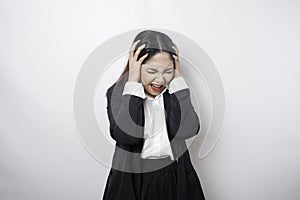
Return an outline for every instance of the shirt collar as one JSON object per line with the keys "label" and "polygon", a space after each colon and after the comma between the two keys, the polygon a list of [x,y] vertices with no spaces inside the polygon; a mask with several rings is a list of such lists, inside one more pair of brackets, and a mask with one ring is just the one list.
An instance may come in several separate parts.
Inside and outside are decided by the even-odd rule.
{"label": "shirt collar", "polygon": [[155,100],[161,97],[166,90],[169,89],[169,85],[166,85],[166,86],[162,92],[156,96],[154,98],[146,94],[146,99],[151,100]]}

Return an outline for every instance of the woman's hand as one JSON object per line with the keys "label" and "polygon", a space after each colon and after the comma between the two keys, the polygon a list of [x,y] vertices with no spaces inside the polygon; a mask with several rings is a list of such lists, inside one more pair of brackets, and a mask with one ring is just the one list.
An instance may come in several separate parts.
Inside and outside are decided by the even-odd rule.
{"label": "woman's hand", "polygon": [[145,46],[145,44],[141,45],[134,54],[134,50],[138,42],[139,44],[140,40],[137,40],[139,41],[134,42],[131,48],[129,56],[129,72],[128,81],[137,82],[141,81],[140,80],[140,72],[141,64],[146,57],[147,57],[148,53],[143,56],[138,60],[137,59],[141,51]]}
{"label": "woman's hand", "polygon": [[173,42],[172,41],[173,45],[172,48],[174,49],[177,55],[178,56],[174,55],[173,54],[173,58],[175,59],[175,67],[174,78],[177,77],[181,76],[180,68],[179,59],[179,51],[177,45]]}

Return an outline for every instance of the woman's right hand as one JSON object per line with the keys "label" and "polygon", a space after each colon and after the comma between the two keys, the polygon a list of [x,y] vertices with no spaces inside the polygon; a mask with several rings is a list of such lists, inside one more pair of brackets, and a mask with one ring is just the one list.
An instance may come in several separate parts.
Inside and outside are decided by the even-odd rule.
{"label": "woman's right hand", "polygon": [[140,80],[140,77],[141,65],[144,59],[147,57],[148,53],[143,56],[138,60],[137,61],[138,56],[141,51],[145,46],[145,44],[141,45],[134,54],[134,50],[138,42],[139,44],[140,40],[139,40],[135,42],[134,42],[131,48],[129,56],[129,72],[128,81],[137,82],[141,81]]}

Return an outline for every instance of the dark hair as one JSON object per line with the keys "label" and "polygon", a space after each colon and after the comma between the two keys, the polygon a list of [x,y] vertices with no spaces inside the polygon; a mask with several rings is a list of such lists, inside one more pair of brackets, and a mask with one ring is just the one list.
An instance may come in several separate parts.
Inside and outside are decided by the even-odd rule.
{"label": "dark hair", "polygon": [[[134,50],[134,54],[138,48],[142,45],[145,44],[145,46],[141,51],[138,57],[139,60],[142,56],[143,56],[148,53],[148,55],[144,60],[142,64],[143,64],[149,59],[155,55],[155,54],[163,51],[169,53],[171,59],[172,59],[174,67],[175,67],[175,61],[172,55],[176,55],[178,56],[175,51],[172,47],[173,43],[170,37],[165,34],[161,32],[150,30],[144,30],[136,35],[132,44],[138,40],[140,40],[136,46]],[[120,76],[117,80],[112,86],[114,86],[122,80],[124,75],[128,75],[125,77],[126,81],[128,80],[129,62],[129,58],[123,71]]]}

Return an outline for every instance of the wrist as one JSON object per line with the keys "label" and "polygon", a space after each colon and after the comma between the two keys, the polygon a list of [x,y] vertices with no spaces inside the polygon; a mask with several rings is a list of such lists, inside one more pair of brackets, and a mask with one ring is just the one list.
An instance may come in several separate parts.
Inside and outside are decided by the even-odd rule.
{"label": "wrist", "polygon": [[181,73],[177,71],[175,71],[174,76],[174,78],[179,77],[181,77]]}
{"label": "wrist", "polygon": [[140,78],[137,76],[129,74],[128,79],[128,81],[133,82],[139,82]]}
{"label": "wrist", "polygon": [[133,78],[129,77],[128,80],[128,82],[139,82],[139,79],[135,78]]}

